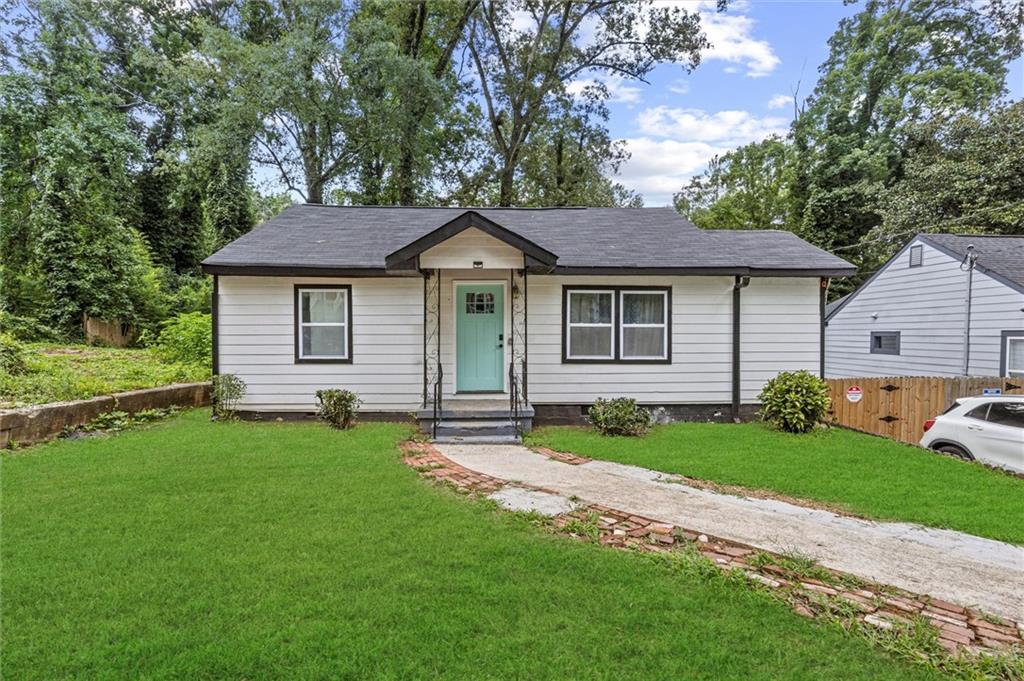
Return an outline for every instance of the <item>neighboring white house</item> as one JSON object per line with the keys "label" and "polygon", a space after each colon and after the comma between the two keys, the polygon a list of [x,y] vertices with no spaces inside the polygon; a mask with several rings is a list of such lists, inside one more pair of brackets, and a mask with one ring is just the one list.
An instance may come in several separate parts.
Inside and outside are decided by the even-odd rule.
{"label": "neighboring white house", "polygon": [[496,418],[577,420],[597,398],[627,396],[663,409],[668,418],[737,417],[751,412],[764,382],[782,370],[822,371],[824,292],[828,277],[851,275],[853,266],[783,231],[701,231],[668,208],[466,209],[298,205],[239,238],[203,262],[204,271],[214,276],[214,372],[236,374],[249,386],[240,408],[273,416],[314,411],[316,389],[338,387],[358,393],[364,414],[399,415],[416,412],[426,425],[485,412]]}
{"label": "neighboring white house", "polygon": [[920,234],[853,293],[829,305],[826,315],[826,377],[875,377],[897,375],[962,376],[1024,376],[1024,236],[997,236]]}

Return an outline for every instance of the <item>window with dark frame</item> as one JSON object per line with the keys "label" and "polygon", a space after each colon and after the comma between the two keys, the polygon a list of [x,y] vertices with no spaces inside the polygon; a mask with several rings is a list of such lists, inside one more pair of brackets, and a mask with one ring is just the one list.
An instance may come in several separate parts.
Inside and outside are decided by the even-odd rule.
{"label": "window with dark frame", "polygon": [[295,362],[300,363],[307,362],[330,363],[347,363],[351,361],[351,341],[352,337],[351,318],[351,287],[347,285],[332,286],[295,286]]}
{"label": "window with dark frame", "polygon": [[1024,378],[1024,331],[1002,331],[1003,345],[1001,349],[1001,374],[1008,377],[1019,378]]}
{"label": "window with dark frame", "polygon": [[918,267],[922,265],[923,261],[923,246],[919,245],[915,245],[910,248],[909,255],[909,267]]}
{"label": "window with dark frame", "polygon": [[900,332],[884,332],[872,331],[870,337],[870,352],[874,354],[900,355]]}
{"label": "window with dark frame", "polygon": [[563,363],[590,362],[667,363],[671,361],[671,344],[670,325],[671,303],[670,289],[666,287],[576,287],[564,286],[563,294]]}

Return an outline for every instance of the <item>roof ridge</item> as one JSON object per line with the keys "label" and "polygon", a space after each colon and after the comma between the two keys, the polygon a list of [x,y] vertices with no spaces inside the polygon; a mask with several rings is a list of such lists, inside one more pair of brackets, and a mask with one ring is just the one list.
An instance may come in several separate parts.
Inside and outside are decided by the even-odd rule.
{"label": "roof ridge", "polygon": [[439,206],[435,205],[427,206],[383,205],[355,205],[308,203],[294,203],[291,207],[339,208],[348,209],[413,209],[477,211],[484,210],[520,211],[599,210],[675,210],[669,206],[631,207],[611,206],[554,206],[542,207],[502,206]]}

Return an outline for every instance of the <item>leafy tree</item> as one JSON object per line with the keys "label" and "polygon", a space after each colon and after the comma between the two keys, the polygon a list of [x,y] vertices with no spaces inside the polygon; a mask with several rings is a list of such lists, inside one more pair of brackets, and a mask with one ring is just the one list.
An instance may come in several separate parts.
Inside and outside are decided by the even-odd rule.
{"label": "leafy tree", "polygon": [[[535,2],[500,0],[482,0],[470,23],[468,44],[488,122],[498,189],[497,204],[507,206],[517,202],[516,185],[533,134],[546,123],[550,125],[564,118],[578,124],[566,110],[566,87],[570,82],[591,75],[614,75],[641,82],[656,64],[667,62],[680,63],[688,70],[699,64],[700,50],[709,44],[700,30],[698,16],[683,9],[640,2],[541,0]],[[593,28],[593,36],[586,41],[582,36],[583,26]],[[602,95],[607,98],[607,87],[598,83]]]}
{"label": "leafy tree", "polygon": [[94,47],[92,29],[74,5],[41,2],[21,19],[5,59],[13,72],[3,76],[3,120],[15,122],[10,147],[19,153],[13,161],[29,161],[21,168],[4,167],[3,176],[9,181],[10,195],[5,191],[5,242],[12,236],[11,218],[20,215],[26,220],[18,235],[30,246],[17,251],[10,262],[4,255],[4,270],[23,265],[37,280],[36,291],[45,295],[44,315],[53,325],[70,332],[79,326],[82,314],[134,322],[145,317],[158,279],[140,235],[126,223],[125,196],[131,196],[131,181],[127,171],[141,152],[138,141],[129,128],[123,91],[108,87],[105,66]]}
{"label": "leafy tree", "polygon": [[829,42],[830,55],[820,68],[821,78],[794,128],[795,141],[802,155],[794,195],[800,224],[792,226],[824,246],[851,246],[881,221],[880,198],[902,175],[910,127],[930,118],[943,118],[983,111],[1004,94],[1008,62],[1021,54],[1020,11],[997,0],[982,6],[965,0],[868,0],[859,14],[842,20]]}
{"label": "leafy tree", "polygon": [[871,231],[865,241],[869,262],[876,264],[884,261],[914,234],[922,231],[1024,235],[1024,146],[1024,102],[1017,102],[993,112],[988,118],[962,116],[946,124],[928,123],[913,132],[913,151],[906,161],[904,178],[884,194],[882,204],[883,223]]}
{"label": "leafy tree", "polygon": [[792,149],[790,144],[775,135],[762,141],[747,144],[712,160],[705,172],[691,180],[689,184],[674,196],[674,203],[677,210],[700,227],[714,229],[759,229],[778,228],[785,225],[790,207],[788,187],[791,177]]}

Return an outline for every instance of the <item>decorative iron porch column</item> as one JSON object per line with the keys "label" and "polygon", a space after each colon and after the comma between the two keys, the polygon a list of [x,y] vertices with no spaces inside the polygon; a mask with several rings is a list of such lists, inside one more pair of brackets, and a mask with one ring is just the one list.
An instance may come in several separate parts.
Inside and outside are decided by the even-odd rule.
{"label": "decorative iron porch column", "polygon": [[423,408],[427,408],[433,401],[433,388],[443,378],[443,371],[441,365],[441,294],[440,269],[423,270],[424,281],[423,308]]}

